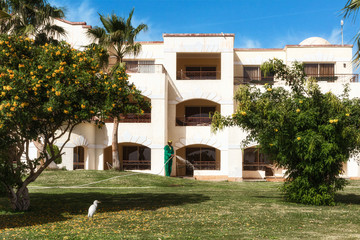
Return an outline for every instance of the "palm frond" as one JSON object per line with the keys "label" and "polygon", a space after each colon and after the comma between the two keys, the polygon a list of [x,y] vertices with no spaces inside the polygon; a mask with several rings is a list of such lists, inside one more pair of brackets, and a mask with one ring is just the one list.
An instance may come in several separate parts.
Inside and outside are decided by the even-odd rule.
{"label": "palm frond", "polygon": [[360,0],[348,0],[345,6],[342,10],[345,19],[346,18],[353,14],[353,19],[355,22],[360,6]]}
{"label": "palm frond", "polygon": [[41,32],[45,32],[47,35],[56,36],[65,36],[66,34],[66,32],[64,28],[60,26],[49,23],[47,23],[43,28]]}
{"label": "palm frond", "polygon": [[0,10],[0,20],[8,19],[11,18],[11,15],[6,12],[2,10]]}

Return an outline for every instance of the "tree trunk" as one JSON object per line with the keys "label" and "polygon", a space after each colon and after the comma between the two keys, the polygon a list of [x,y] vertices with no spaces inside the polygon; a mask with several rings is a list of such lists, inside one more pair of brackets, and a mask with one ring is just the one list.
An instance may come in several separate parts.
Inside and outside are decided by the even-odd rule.
{"label": "tree trunk", "polygon": [[114,119],[113,125],[112,144],[112,158],[113,168],[116,170],[123,171],[123,167],[122,162],[120,162],[118,147],[118,126],[119,124],[118,119],[116,116]]}
{"label": "tree trunk", "polygon": [[12,190],[11,189],[10,200],[11,208],[15,211],[26,211],[29,209],[30,205],[30,198],[29,194],[28,189],[27,187],[21,187],[16,193]]}

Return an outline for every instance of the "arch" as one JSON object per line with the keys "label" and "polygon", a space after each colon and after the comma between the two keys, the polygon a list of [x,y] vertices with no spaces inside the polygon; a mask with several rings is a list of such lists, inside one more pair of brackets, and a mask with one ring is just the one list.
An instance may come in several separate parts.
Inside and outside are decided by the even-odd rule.
{"label": "arch", "polygon": [[202,89],[198,88],[193,91],[189,91],[183,94],[182,93],[182,98],[176,98],[176,102],[180,103],[188,100],[197,99],[204,99],[220,104],[220,101],[223,99],[217,93],[211,92],[204,92]]}
{"label": "arch", "polygon": [[88,141],[84,136],[80,135],[78,137],[72,140],[71,141],[75,147],[80,146],[87,146],[89,145]]}
{"label": "arch", "polygon": [[178,142],[175,143],[175,149],[179,149],[186,146],[198,144],[199,145],[205,145],[210,146],[214,148],[218,149],[222,146],[220,141],[216,138],[203,138],[199,137],[197,138],[180,138]]}
{"label": "arch", "polygon": [[124,143],[128,142],[129,143],[133,143],[143,145],[148,147],[150,146],[152,142],[147,136],[143,136],[133,135],[128,131],[126,131],[121,135],[120,135],[118,139],[118,143]]}
{"label": "arch", "polygon": [[[122,143],[118,143],[119,155],[120,160],[123,165],[124,170],[151,170],[151,149],[148,147],[141,144],[134,143],[128,142],[124,142]],[[112,146],[107,146],[109,147],[104,148],[104,169],[106,170],[111,169],[112,163]]]}

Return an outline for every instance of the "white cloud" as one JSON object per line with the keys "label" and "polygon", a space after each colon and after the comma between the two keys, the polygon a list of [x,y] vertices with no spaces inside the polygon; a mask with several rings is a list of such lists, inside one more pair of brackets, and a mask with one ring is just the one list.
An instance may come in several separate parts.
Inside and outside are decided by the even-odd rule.
{"label": "white cloud", "polygon": [[332,44],[341,44],[341,30],[337,28],[335,29],[333,29],[330,36],[325,40],[327,40]]}
{"label": "white cloud", "polygon": [[58,7],[62,7],[65,8],[65,19],[70,21],[81,22],[85,22],[89,25],[95,26],[96,25],[100,25],[100,22],[99,17],[95,8],[91,7],[90,1],[88,0],[77,1],[65,0],[59,1],[61,0],[49,0],[49,3]]}
{"label": "white cloud", "polygon": [[242,48],[261,48],[261,43],[257,40],[255,40],[247,38],[242,38],[241,40],[240,38],[239,47]]}
{"label": "white cloud", "polygon": [[141,19],[135,18],[137,17],[133,15],[132,22],[132,26],[135,27],[136,27],[142,23],[147,25],[149,30],[140,32],[138,36],[137,37],[136,41],[162,41],[162,30],[159,29],[161,28],[158,28],[151,22],[147,19]]}

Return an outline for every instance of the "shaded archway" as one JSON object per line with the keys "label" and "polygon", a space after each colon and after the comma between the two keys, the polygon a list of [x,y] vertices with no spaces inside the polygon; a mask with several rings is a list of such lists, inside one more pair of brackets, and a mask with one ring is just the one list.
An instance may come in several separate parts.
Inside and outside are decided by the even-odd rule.
{"label": "shaded archway", "polygon": [[176,150],[176,155],[180,157],[176,160],[176,176],[194,176],[194,170],[220,170],[221,160],[220,150],[215,148],[211,146],[200,144],[196,144],[192,145],[188,145]]}
{"label": "shaded archway", "polygon": [[214,111],[221,112],[221,105],[215,102],[204,99],[192,99],[190,100],[184,101],[176,105],[176,126],[207,126],[211,124],[212,115],[216,112]]}
{"label": "shaded archway", "polygon": [[[148,147],[140,144],[132,143],[119,143],[118,145],[120,161],[122,161],[124,170],[151,170],[151,149]],[[110,146],[104,149],[104,170],[108,170],[112,168],[112,147]]]}
{"label": "shaded archway", "polygon": [[261,147],[259,146],[254,146],[243,149],[243,178],[262,179],[268,177],[272,177],[276,175],[282,175],[282,169],[275,167],[274,163],[270,156],[261,152]]}
{"label": "shaded archway", "polygon": [[76,146],[78,147],[74,147],[73,152],[73,170],[80,169],[85,169],[85,148],[82,146]]}

